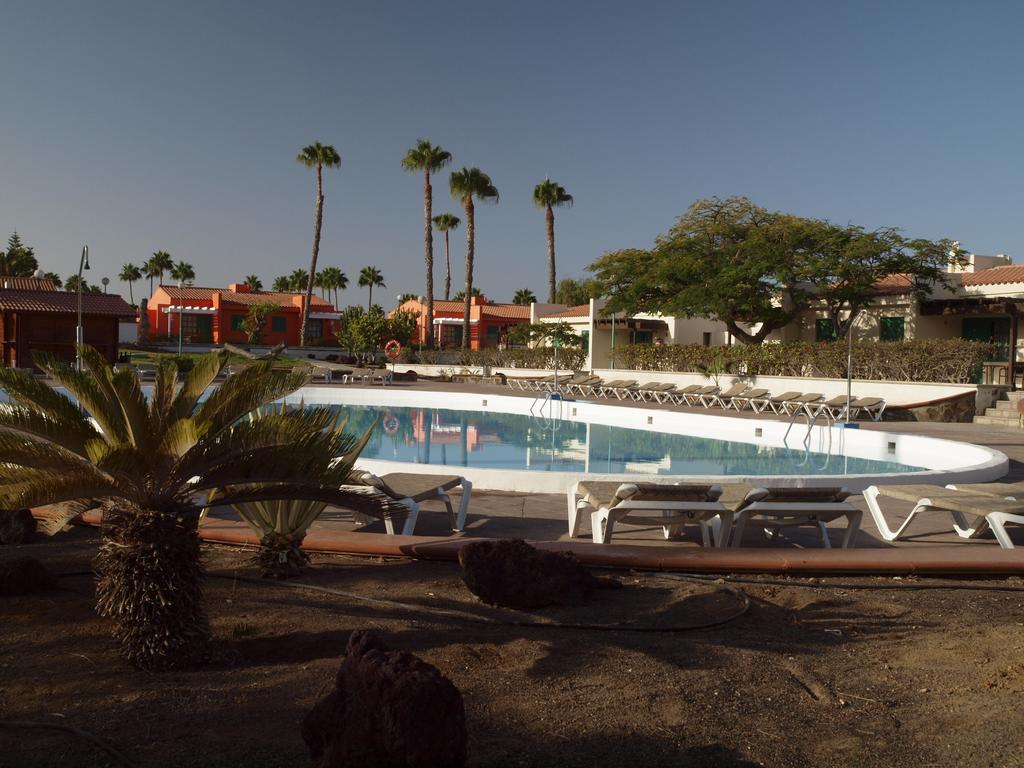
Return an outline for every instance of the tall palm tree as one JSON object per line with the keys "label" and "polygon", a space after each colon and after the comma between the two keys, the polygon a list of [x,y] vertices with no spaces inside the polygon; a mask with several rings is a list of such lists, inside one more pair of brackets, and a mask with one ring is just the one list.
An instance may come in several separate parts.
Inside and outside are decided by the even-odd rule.
{"label": "tall palm tree", "polygon": [[475,167],[463,169],[451,173],[449,185],[452,196],[463,203],[465,211],[467,228],[466,277],[464,293],[464,316],[462,346],[465,349],[469,347],[470,321],[470,308],[472,292],[475,230],[474,205],[474,197],[482,201],[498,201],[499,195],[489,176]]}
{"label": "tall palm tree", "polygon": [[348,284],[348,278],[338,267],[327,267],[322,272],[322,276],[328,291],[333,291],[334,301],[334,306],[338,308],[338,291],[346,289]]}
{"label": "tall palm tree", "polygon": [[130,298],[130,303],[134,306],[133,291],[133,282],[142,279],[142,272],[139,267],[131,263],[125,263],[122,268],[119,274],[119,278],[122,282],[126,282],[129,286]]}
{"label": "tall palm tree", "polygon": [[151,278],[157,275],[159,276],[159,284],[163,284],[164,273],[169,271],[173,268],[174,263],[169,253],[162,250],[155,251],[147,264],[150,268],[150,272],[155,272],[155,274],[149,274]]}
{"label": "tall palm tree", "polygon": [[288,276],[277,276],[272,283],[272,290],[275,292],[288,292],[290,289],[290,281]]}
{"label": "tall palm tree", "polygon": [[316,169],[316,190],[314,232],[311,263],[305,288],[305,298],[300,326],[300,346],[306,346],[306,334],[318,257],[321,235],[324,197],[323,192],[322,171],[324,167],[333,168],[340,167],[341,157],[333,146],[316,142],[304,148],[295,159],[304,166]]}
{"label": "tall palm tree", "polygon": [[444,233],[445,243],[445,263],[446,269],[445,273],[444,294],[445,300],[449,300],[450,296],[451,278],[451,267],[449,245],[449,231],[457,228],[461,222],[459,218],[453,214],[449,213],[443,213],[433,218],[433,222],[437,230]]}
{"label": "tall palm tree", "polygon": [[194,282],[196,275],[193,267],[190,263],[183,261],[179,261],[170,268],[170,275],[173,280],[184,283],[190,287]]}
{"label": "tall palm tree", "polygon": [[[113,619],[115,637],[130,662],[147,669],[168,668],[204,659],[209,652],[210,629],[201,602],[202,573],[197,529],[205,494],[217,491],[219,505],[276,499],[323,501],[362,511],[377,499],[353,492],[350,455],[356,441],[333,430],[336,415],[322,408],[282,409],[257,420],[244,417],[291,393],[308,381],[307,370],[277,371],[272,360],[259,361],[223,382],[205,401],[200,398],[222,371],[229,357],[225,351],[210,352],[179,380],[176,363],[166,358],[158,364],[152,393],[147,397],[133,371],[115,371],[93,347],[81,345],[79,351],[85,370],[81,372],[49,355],[37,355],[35,361],[70,397],[16,368],[0,367],[0,386],[11,399],[0,410],[0,509],[64,505],[49,523],[55,531],[98,499],[102,501],[101,545],[96,560],[98,613]],[[391,513],[377,501],[376,515]]]}
{"label": "tall palm tree", "polygon": [[513,304],[518,305],[527,306],[537,301],[535,294],[528,288],[517,289],[514,295],[512,302]]}
{"label": "tall palm tree", "polygon": [[252,292],[259,292],[263,290],[263,285],[259,276],[252,274],[244,278],[244,282]]}
{"label": "tall palm tree", "polygon": [[424,182],[424,235],[426,282],[426,302],[427,306],[425,322],[427,328],[432,328],[434,311],[433,254],[432,209],[432,187],[430,181],[431,174],[438,172],[451,162],[452,157],[450,153],[424,139],[418,139],[415,147],[410,148],[401,162],[403,168],[409,172],[423,172]]}
{"label": "tall palm tree", "polygon": [[382,274],[378,268],[371,266],[362,267],[358,283],[359,287],[369,287],[368,310],[372,307],[372,292],[374,287],[386,287]]}
{"label": "tall palm tree", "polygon": [[296,269],[288,276],[289,284],[288,290],[292,292],[301,292],[306,290],[308,279],[308,273],[303,269]]}
{"label": "tall palm tree", "polygon": [[545,209],[547,230],[548,270],[548,303],[555,303],[556,289],[554,218],[553,208],[564,205],[571,206],[573,202],[573,198],[562,186],[547,178],[533,189],[533,203],[538,207]]}

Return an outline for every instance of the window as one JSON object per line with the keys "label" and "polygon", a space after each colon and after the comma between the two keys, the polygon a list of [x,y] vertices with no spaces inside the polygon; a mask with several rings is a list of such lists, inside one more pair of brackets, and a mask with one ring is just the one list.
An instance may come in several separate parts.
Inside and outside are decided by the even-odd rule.
{"label": "window", "polygon": [[231,331],[243,331],[242,324],[246,316],[237,314],[231,317]]}
{"label": "window", "polygon": [[589,350],[589,344],[590,330],[580,330],[581,346],[584,351]]}
{"label": "window", "polygon": [[496,325],[488,325],[486,329],[486,343],[497,345],[500,339],[500,327]]}
{"label": "window", "polygon": [[[323,330],[323,321],[319,319],[309,319],[307,325],[307,330],[306,337],[310,342],[322,339],[324,337]],[[284,329],[284,324],[285,318],[280,318],[282,325],[282,332]],[[274,331],[277,330],[275,325]]]}
{"label": "window", "polygon": [[973,317],[963,318],[962,338],[970,340],[996,344],[996,353],[990,362],[1004,362],[1008,360],[1009,354],[1009,342],[1010,322],[1009,318]]}
{"label": "window", "polygon": [[815,340],[818,342],[832,342],[837,340],[837,331],[834,322],[830,319],[817,319],[815,326]]}
{"label": "window", "polygon": [[282,316],[272,316],[271,321],[271,331],[277,333],[284,333],[286,330],[286,318]]}
{"label": "window", "polygon": [[703,346],[707,347],[711,346],[712,338],[712,332],[703,332]]}
{"label": "window", "polygon": [[653,342],[653,331],[634,331],[633,336],[633,344],[649,344]]}
{"label": "window", "polygon": [[880,341],[903,341],[905,337],[905,318],[901,317],[882,317],[880,320]]}

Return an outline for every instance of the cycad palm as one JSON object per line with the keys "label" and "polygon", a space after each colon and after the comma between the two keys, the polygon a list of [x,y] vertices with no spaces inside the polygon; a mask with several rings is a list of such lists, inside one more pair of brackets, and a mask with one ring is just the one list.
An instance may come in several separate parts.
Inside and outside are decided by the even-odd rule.
{"label": "cycad palm", "polygon": [[550,179],[546,179],[536,186],[533,192],[533,200],[536,206],[545,209],[547,230],[548,270],[548,280],[549,284],[548,303],[555,303],[556,289],[555,243],[554,232],[554,217],[553,208],[565,205],[571,206],[574,198],[560,185]]}
{"label": "cycad palm", "polygon": [[289,394],[308,380],[305,371],[274,371],[272,360],[258,362],[225,381],[202,403],[200,398],[226,364],[226,352],[210,352],[178,383],[176,364],[169,359],[159,363],[152,395],[147,399],[134,372],[114,370],[93,347],[79,348],[85,369],[82,373],[48,355],[37,356],[36,363],[82,405],[15,368],[0,368],[0,386],[11,400],[0,407],[0,508],[63,505],[64,516],[50,520],[56,529],[87,506],[82,499],[100,499],[103,508],[102,541],[97,560],[97,612],[114,620],[114,634],[127,658],[142,668],[159,669],[199,660],[206,654],[210,633],[201,598],[202,571],[199,562],[198,518],[206,493],[219,489],[223,505],[274,499],[309,499],[365,510],[368,504],[384,510],[373,497],[340,487],[350,483],[351,461],[333,462],[335,457],[348,455],[356,442],[331,430],[335,417],[329,409],[309,408],[247,421],[244,416]]}
{"label": "cycad palm", "polygon": [[305,298],[300,326],[300,346],[306,346],[306,336],[313,284],[315,277],[321,236],[324,198],[323,192],[322,171],[324,167],[333,168],[340,167],[341,157],[332,145],[322,145],[319,141],[307,146],[297,155],[297,161],[307,167],[315,168],[317,184],[316,190],[314,233],[311,262],[305,287]]}
{"label": "cycad palm", "polygon": [[444,295],[445,300],[450,299],[451,275],[451,268],[449,244],[449,231],[457,228],[461,222],[458,217],[450,213],[443,213],[433,217],[433,222],[437,230],[444,233],[445,243],[445,272]]}
{"label": "cycad palm", "polygon": [[405,170],[411,172],[422,171],[424,176],[424,221],[426,288],[426,298],[427,310],[425,322],[427,328],[432,328],[434,311],[432,211],[432,187],[430,181],[431,173],[436,173],[451,162],[451,154],[440,147],[432,145],[428,140],[419,139],[416,145],[407,152],[401,163]]}
{"label": "cycad palm", "polygon": [[368,312],[372,306],[372,292],[374,287],[386,287],[382,274],[378,268],[371,266],[362,267],[358,283],[359,287],[369,287],[368,307]]}
{"label": "cycad palm", "polygon": [[475,240],[474,197],[483,201],[498,201],[499,195],[489,176],[475,167],[465,168],[452,173],[450,177],[450,193],[463,204],[465,209],[467,229],[466,276],[464,295],[464,319],[462,341],[462,348],[469,348],[471,296],[473,291],[474,242]]}
{"label": "cycad palm", "polygon": [[131,263],[126,263],[123,266],[119,275],[120,280],[127,283],[129,287],[130,299],[130,303],[134,306],[133,291],[133,283],[142,278],[142,271],[135,265]]}

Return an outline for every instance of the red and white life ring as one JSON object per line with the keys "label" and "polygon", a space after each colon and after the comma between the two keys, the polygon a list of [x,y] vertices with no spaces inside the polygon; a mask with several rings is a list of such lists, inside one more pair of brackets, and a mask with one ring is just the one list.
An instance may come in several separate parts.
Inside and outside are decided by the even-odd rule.
{"label": "red and white life ring", "polygon": [[396,339],[390,339],[384,346],[384,351],[386,356],[393,361],[397,359],[401,352],[402,346]]}

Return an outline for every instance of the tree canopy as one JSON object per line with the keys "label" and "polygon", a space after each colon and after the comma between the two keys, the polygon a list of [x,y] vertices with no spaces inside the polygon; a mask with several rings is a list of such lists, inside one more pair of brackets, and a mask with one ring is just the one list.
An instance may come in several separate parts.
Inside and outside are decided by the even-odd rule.
{"label": "tree canopy", "polygon": [[6,251],[0,251],[0,275],[14,277],[30,277],[40,268],[38,262],[34,255],[34,249],[25,245],[16,231],[9,237]]}
{"label": "tree canopy", "polygon": [[933,283],[945,283],[945,266],[950,258],[962,258],[950,241],[907,240],[894,228],[871,231],[764,209],[744,197],[702,199],[693,204],[667,233],[658,238],[653,250],[627,249],[606,254],[590,265],[603,294],[610,298],[604,312],[651,312],[674,316],[705,317],[723,322],[734,336],[745,343],[759,343],[775,330],[791,322],[800,311],[816,305],[826,308],[842,335],[856,317],[871,302],[878,281],[891,275],[902,274],[920,298]]}

